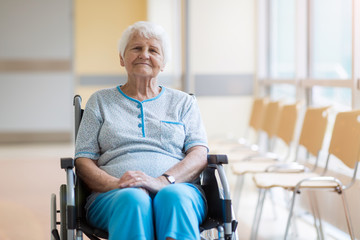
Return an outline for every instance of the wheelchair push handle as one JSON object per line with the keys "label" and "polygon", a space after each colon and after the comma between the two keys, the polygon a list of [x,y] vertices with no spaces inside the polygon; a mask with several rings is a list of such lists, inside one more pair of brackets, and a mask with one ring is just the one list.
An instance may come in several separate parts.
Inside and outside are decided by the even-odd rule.
{"label": "wheelchair push handle", "polygon": [[61,158],[60,165],[61,163],[61,169],[65,169],[65,170],[74,168],[75,166],[75,162],[73,158]]}
{"label": "wheelchair push handle", "polygon": [[228,160],[227,155],[217,154],[209,154],[207,157],[208,164],[228,164]]}

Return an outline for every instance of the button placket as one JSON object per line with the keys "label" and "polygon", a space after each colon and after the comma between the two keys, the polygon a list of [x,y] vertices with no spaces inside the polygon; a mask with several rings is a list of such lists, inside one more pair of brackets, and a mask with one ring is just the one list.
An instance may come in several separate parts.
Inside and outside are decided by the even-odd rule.
{"label": "button placket", "polygon": [[137,107],[140,111],[140,115],[139,113],[138,118],[140,119],[140,123],[138,124],[138,128],[141,128],[143,137],[145,137],[144,122],[144,118],[143,107],[142,103],[139,102],[137,106]]}

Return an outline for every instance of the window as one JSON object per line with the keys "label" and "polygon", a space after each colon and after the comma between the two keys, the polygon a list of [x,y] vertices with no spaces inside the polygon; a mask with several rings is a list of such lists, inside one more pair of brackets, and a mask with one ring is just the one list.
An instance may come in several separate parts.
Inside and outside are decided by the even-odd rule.
{"label": "window", "polygon": [[295,85],[285,84],[273,84],[270,89],[270,95],[271,99],[276,100],[280,100],[289,102],[293,102],[292,103],[296,101],[296,89]]}
{"label": "window", "polygon": [[272,0],[270,8],[270,41],[271,45],[270,52],[271,57],[270,62],[270,73],[272,78],[295,78],[295,0]]}
{"label": "window", "polygon": [[312,87],[312,101],[313,105],[321,106],[332,105],[336,112],[337,111],[342,111],[351,110],[351,89],[349,88],[329,87],[325,87],[316,86]]}
{"label": "window", "polygon": [[312,30],[311,34],[312,38],[312,68],[311,77],[323,79],[350,79],[352,76],[351,59],[352,61],[352,21],[351,0],[312,0],[312,12],[311,16],[312,22]]}
{"label": "window", "polygon": [[286,98],[288,100],[305,100],[308,106],[313,105],[332,105],[339,111],[360,107],[360,93],[358,85],[360,70],[358,65],[355,61],[360,59],[360,51],[355,51],[360,48],[360,12],[358,8],[360,4],[352,0],[310,0],[306,1],[286,0],[257,0],[259,12],[268,17],[258,16],[259,25],[258,32],[259,39],[258,44],[259,57],[258,62],[259,92],[274,99]]}

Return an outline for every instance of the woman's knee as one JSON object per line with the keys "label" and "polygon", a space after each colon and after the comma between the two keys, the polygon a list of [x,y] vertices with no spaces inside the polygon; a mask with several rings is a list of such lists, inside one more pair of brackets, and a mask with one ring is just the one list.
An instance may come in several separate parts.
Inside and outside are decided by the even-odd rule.
{"label": "woman's knee", "polygon": [[133,188],[114,190],[108,193],[100,194],[95,203],[97,211],[92,212],[92,221],[96,227],[97,226],[109,232],[110,239],[153,239],[154,234],[152,214],[153,216],[152,207],[152,201],[149,195],[142,190]]}
{"label": "woman's knee", "polygon": [[92,204],[89,209],[88,214],[88,219],[91,223],[93,225],[103,229],[108,229],[109,225],[110,224],[115,222],[122,221],[129,215],[147,215],[149,211],[152,211],[152,206],[150,197],[143,191],[138,189],[120,189],[100,194]]}
{"label": "woman's knee", "polygon": [[175,184],[173,185],[169,185],[158,192],[154,199],[154,213],[156,224],[157,235],[159,239],[165,239],[165,237],[179,239],[180,234],[184,240],[184,238],[189,239],[199,239],[198,226],[203,220],[205,213],[205,203],[199,190],[189,184]]}
{"label": "woman's knee", "polygon": [[160,191],[157,194],[154,199],[154,207],[159,206],[161,207],[165,205],[170,206],[168,205],[182,206],[180,205],[188,206],[188,204],[192,205],[193,202],[199,202],[203,201],[200,192],[193,186],[189,184],[172,184],[174,185],[169,185],[164,188]]}
{"label": "woman's knee", "polygon": [[109,222],[112,227],[118,228],[119,224],[125,227],[130,228],[125,222],[139,223],[144,226],[150,223],[152,224],[152,219],[148,219],[148,216],[152,216],[152,201],[150,197],[147,193],[142,190],[134,188],[120,189],[113,197],[111,201],[111,212]]}
{"label": "woman's knee", "polygon": [[151,200],[148,194],[145,192],[139,189],[135,188],[125,188],[127,189],[122,189],[116,192],[116,193],[112,198],[112,203],[114,207],[118,207],[122,209],[133,206],[135,207],[140,206],[145,209],[152,206]]}
{"label": "woman's knee", "polygon": [[173,203],[177,202],[181,202],[186,201],[187,195],[186,193],[187,191],[183,184],[172,184],[174,185],[169,185],[164,188],[156,194],[154,201],[155,206],[157,203],[164,202]]}

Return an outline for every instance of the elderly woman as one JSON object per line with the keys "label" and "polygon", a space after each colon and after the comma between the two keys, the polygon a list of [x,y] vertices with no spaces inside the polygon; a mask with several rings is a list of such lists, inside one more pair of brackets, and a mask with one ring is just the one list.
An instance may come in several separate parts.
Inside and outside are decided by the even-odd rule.
{"label": "elderly woman", "polygon": [[94,226],[109,231],[109,239],[159,239],[200,239],[199,226],[206,214],[206,201],[200,187],[196,183],[200,174],[207,164],[207,140],[197,104],[193,97],[185,93],[158,85],[157,76],[164,68],[169,56],[169,41],[163,28],[150,22],[137,22],[125,30],[119,43],[120,66],[124,66],[128,75],[126,84],[98,91],[91,96],[86,106],[76,141],[76,166],[79,175],[93,192],[88,199],[86,205],[88,221]]}

